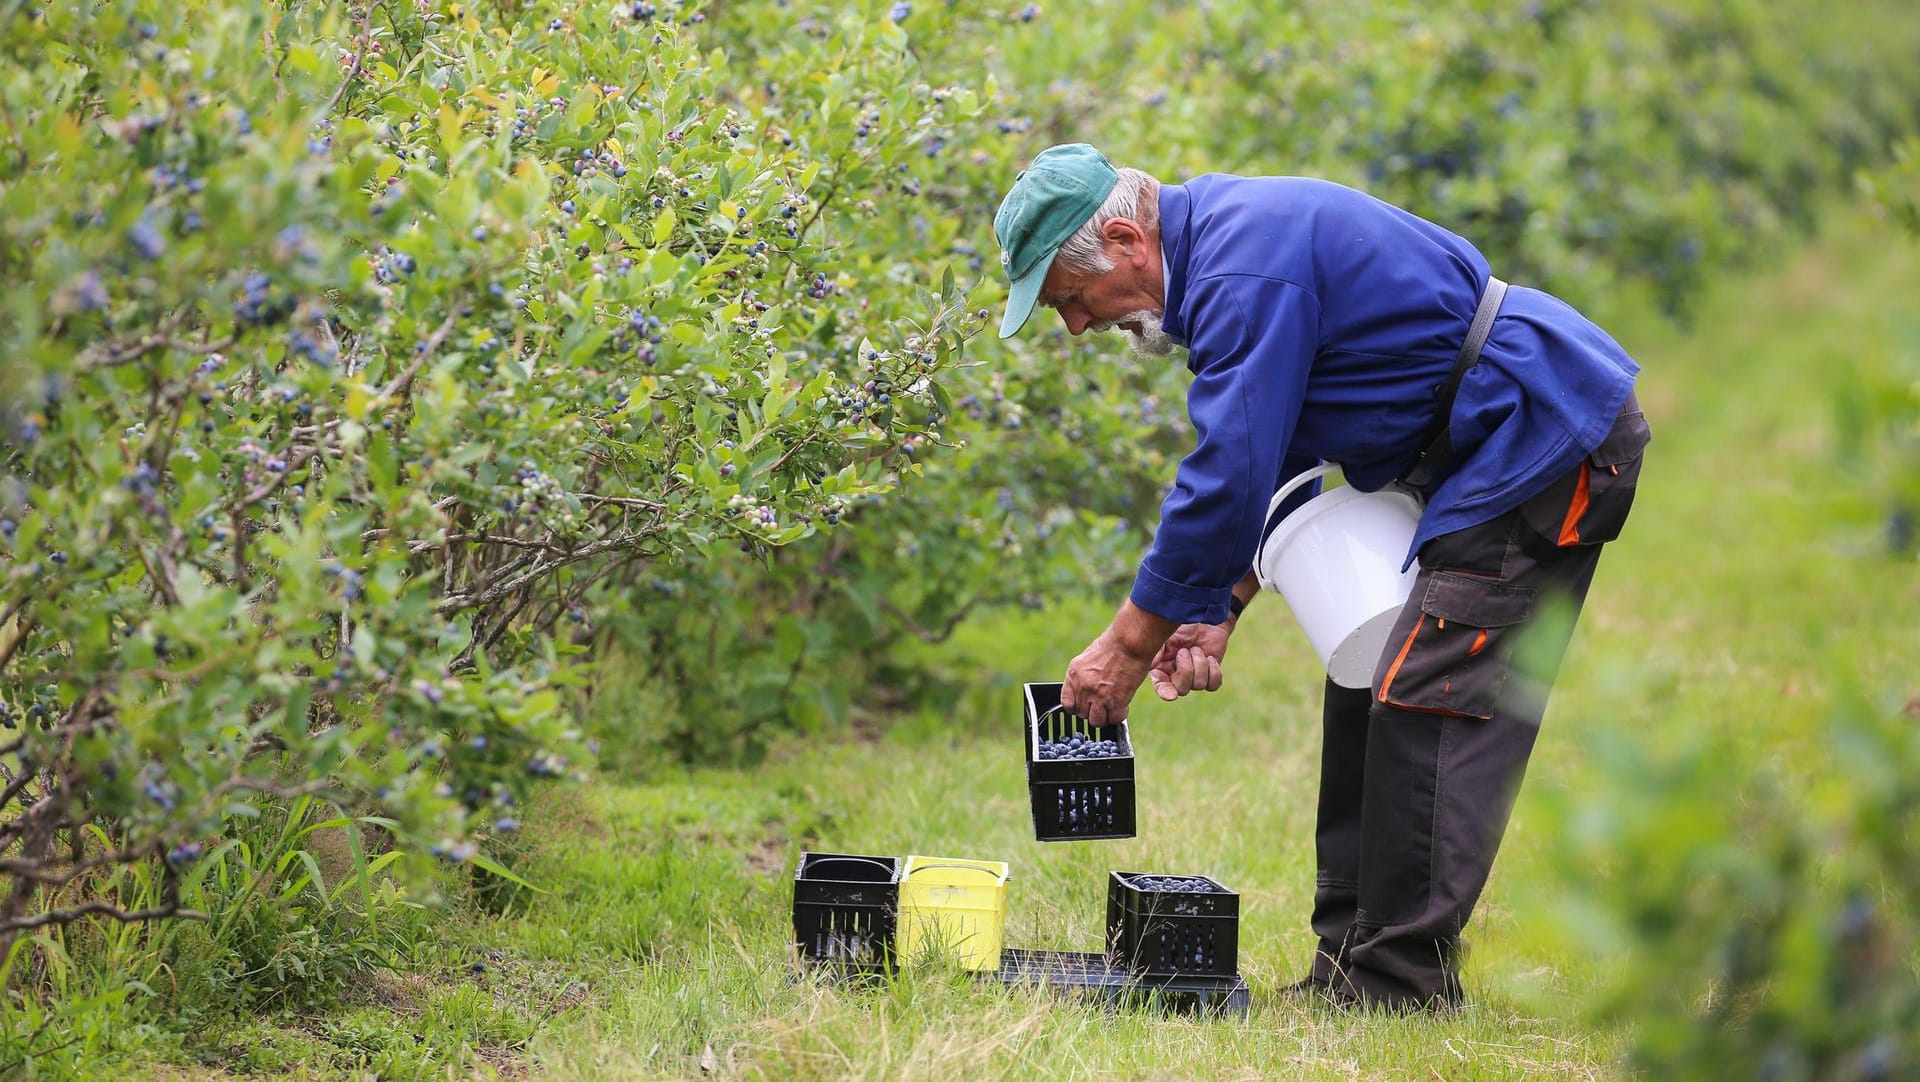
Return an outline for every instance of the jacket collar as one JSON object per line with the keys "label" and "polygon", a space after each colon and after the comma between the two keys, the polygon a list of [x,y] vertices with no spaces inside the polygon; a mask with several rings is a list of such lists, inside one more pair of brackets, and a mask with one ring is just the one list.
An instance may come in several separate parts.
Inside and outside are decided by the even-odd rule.
{"label": "jacket collar", "polygon": [[1160,238],[1163,260],[1163,284],[1165,308],[1162,318],[1162,328],[1178,342],[1185,346],[1188,342],[1188,328],[1182,309],[1188,281],[1188,264],[1191,247],[1189,216],[1192,198],[1183,186],[1163,183],[1160,188],[1158,201]]}

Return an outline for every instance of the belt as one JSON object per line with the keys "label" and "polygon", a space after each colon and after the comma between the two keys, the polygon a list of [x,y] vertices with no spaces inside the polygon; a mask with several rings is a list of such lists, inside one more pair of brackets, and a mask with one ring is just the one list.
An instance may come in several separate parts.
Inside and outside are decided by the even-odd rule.
{"label": "belt", "polygon": [[1453,454],[1450,424],[1451,409],[1465,373],[1477,362],[1508,289],[1508,284],[1496,277],[1490,277],[1471,322],[1468,333],[1447,379],[1436,391],[1437,404],[1434,419],[1425,437],[1425,446],[1408,471],[1399,482],[1416,490],[1424,490],[1438,472],[1448,464]]}

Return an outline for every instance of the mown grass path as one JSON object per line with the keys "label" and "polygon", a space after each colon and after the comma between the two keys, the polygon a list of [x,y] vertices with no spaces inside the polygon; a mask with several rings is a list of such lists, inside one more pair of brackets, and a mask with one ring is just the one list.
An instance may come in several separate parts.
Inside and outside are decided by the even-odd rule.
{"label": "mown grass path", "polygon": [[[1506,1079],[1611,1077],[1625,1038],[1588,1029],[1573,1014],[1605,962],[1562,957],[1531,935],[1515,904],[1517,886],[1540,872],[1552,838],[1533,828],[1540,794],[1577,783],[1585,733],[1624,729],[1658,742],[1706,730],[1736,731],[1757,762],[1818,755],[1828,674],[1846,670],[1914,695],[1911,659],[1920,653],[1920,568],[1888,559],[1878,546],[1879,507],[1864,466],[1842,466],[1833,395],[1861,372],[1920,366],[1920,251],[1854,219],[1771,271],[1729,283],[1706,299],[1689,330],[1627,317],[1610,323],[1645,366],[1639,393],[1656,435],[1632,524],[1604,560],[1492,885],[1470,928],[1472,1008],[1442,1020],[1343,1016],[1277,995],[1307,964],[1320,676],[1304,640],[1277,599],[1262,598],[1231,648],[1224,691],[1170,705],[1137,699],[1139,837],[1127,841],[1043,845],[1032,841],[1019,746],[1018,682],[1053,679],[1105,621],[1106,599],[979,625],[939,654],[953,671],[998,665],[1005,675],[936,716],[908,719],[879,741],[793,742],[762,767],[557,790],[532,819],[518,866],[550,890],[500,915],[450,919],[439,955],[350,1011],[299,1028],[267,1027],[236,1044],[229,1071],[283,1064],[322,1076],[367,1057],[369,1044],[340,1038],[388,1027],[448,1050],[454,1074],[497,1067],[508,1076],[835,1079],[1141,1078]],[[1206,1022],[1117,1014],[923,971],[876,991],[854,992],[799,978],[787,958],[789,876],[800,849],[996,858],[1012,862],[1010,944],[1093,951],[1101,944],[1108,870],[1210,873],[1243,893],[1242,969],[1254,992],[1248,1019]]]}

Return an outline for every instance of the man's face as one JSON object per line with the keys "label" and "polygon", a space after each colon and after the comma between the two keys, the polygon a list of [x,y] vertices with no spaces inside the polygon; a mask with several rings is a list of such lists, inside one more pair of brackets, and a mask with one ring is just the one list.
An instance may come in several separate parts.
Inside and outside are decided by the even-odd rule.
{"label": "man's face", "polygon": [[1057,311],[1070,334],[1077,336],[1089,330],[1100,332],[1117,328],[1129,332],[1135,352],[1164,357],[1174,346],[1159,326],[1164,310],[1162,269],[1160,265],[1157,237],[1150,237],[1131,222],[1120,218],[1106,226],[1104,252],[1113,267],[1105,273],[1088,275],[1071,272],[1057,260],[1049,270],[1039,295],[1039,303]]}

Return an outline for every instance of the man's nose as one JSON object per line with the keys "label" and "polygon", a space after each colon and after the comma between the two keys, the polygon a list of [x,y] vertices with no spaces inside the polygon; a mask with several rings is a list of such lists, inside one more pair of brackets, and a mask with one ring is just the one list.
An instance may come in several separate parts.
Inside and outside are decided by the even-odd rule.
{"label": "man's nose", "polygon": [[1071,335],[1080,336],[1092,322],[1089,314],[1084,311],[1072,309],[1062,309],[1059,313],[1063,322]]}

